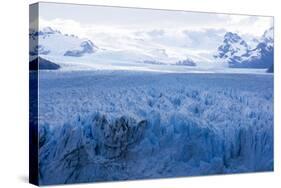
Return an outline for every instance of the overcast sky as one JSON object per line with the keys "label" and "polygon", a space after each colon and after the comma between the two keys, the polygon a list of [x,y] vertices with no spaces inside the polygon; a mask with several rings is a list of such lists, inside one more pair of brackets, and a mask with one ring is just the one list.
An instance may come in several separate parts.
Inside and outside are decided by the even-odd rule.
{"label": "overcast sky", "polygon": [[214,29],[224,29],[228,31],[251,34],[257,36],[261,35],[265,30],[272,26],[273,19],[272,17],[258,16],[236,15],[205,13],[182,11],[158,10],[148,9],[126,8],[82,5],[65,4],[53,3],[40,3],[39,14],[42,27],[48,24],[50,25],[62,27],[72,27],[75,31],[80,29],[75,27],[85,28],[94,27],[113,27],[117,29],[146,29],[185,28],[193,30],[209,28]]}
{"label": "overcast sky", "polygon": [[80,38],[86,38],[91,40],[98,46],[105,49],[120,50],[141,51],[155,49],[159,51],[164,50],[168,56],[186,56],[186,53],[199,57],[209,58],[223,42],[225,33],[229,31],[237,33],[245,39],[248,44],[254,46],[256,44],[253,39],[258,39],[263,35],[264,31],[273,26],[273,17],[263,16],[235,15],[197,12],[163,10],[132,8],[127,8],[103,6],[96,6],[52,3],[40,3],[39,10],[39,28],[50,26],[54,29],[60,30],[64,34],[72,34],[76,35]]}

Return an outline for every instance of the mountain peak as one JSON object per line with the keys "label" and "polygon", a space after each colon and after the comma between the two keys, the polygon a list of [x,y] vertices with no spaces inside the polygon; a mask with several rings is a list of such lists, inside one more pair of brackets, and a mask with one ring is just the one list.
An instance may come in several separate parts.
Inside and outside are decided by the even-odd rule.
{"label": "mountain peak", "polygon": [[236,33],[228,32],[224,35],[224,40],[222,44],[218,48],[218,52],[214,57],[218,60],[222,62],[228,63],[229,67],[242,68],[269,68],[273,63],[273,28],[269,28],[271,29],[266,30],[262,36],[257,42],[256,48],[250,48],[243,38]]}
{"label": "mountain peak", "polygon": [[274,31],[272,26],[271,28],[270,28],[264,32],[264,33],[261,38],[261,41],[267,49],[267,50],[271,50],[269,49],[273,48],[273,39]]}
{"label": "mountain peak", "polygon": [[47,34],[52,34],[56,32],[55,30],[54,30],[50,27],[45,27],[42,29],[42,33],[43,32]]}
{"label": "mountain peak", "polygon": [[84,40],[86,41],[82,41],[79,48],[77,49],[69,50],[64,53],[64,57],[65,56],[80,57],[87,53],[90,54],[96,52],[96,51],[98,48],[98,47],[94,45],[92,41],[88,40]]}
{"label": "mountain peak", "polygon": [[244,40],[236,33],[231,32],[227,32],[224,36],[224,42],[227,43],[238,43],[242,41],[244,42]]}
{"label": "mountain peak", "polygon": [[227,62],[230,61],[231,58],[235,56],[237,57],[243,55],[241,54],[247,53],[248,49],[249,48],[247,44],[238,34],[230,32],[227,32],[224,36],[224,38],[223,42],[218,48],[218,53],[213,57],[222,59]]}
{"label": "mountain peak", "polygon": [[[45,28],[41,28],[39,31],[33,30],[35,31],[30,31],[30,35],[31,45],[30,55],[34,56],[35,55],[44,55],[63,56],[67,56],[80,57],[86,54],[90,54],[96,52],[98,48],[91,40],[79,38],[72,34],[63,34],[58,30],[56,30],[51,27],[43,27]],[[39,40],[39,45],[38,43]]]}
{"label": "mountain peak", "polygon": [[262,37],[262,38],[273,39],[274,31],[273,27],[270,28],[264,32],[263,36]]}

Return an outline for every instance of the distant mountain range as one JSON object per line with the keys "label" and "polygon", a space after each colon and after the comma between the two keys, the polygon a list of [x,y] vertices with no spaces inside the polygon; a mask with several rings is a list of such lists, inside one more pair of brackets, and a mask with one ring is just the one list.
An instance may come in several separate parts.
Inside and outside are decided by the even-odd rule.
{"label": "distant mountain range", "polygon": [[192,59],[186,58],[188,59],[178,61],[177,63],[176,61],[176,65],[189,66],[196,66],[196,64]]}
{"label": "distant mountain range", "polygon": [[98,47],[91,41],[87,39],[81,39],[74,35],[63,34],[59,31],[58,30],[54,30],[50,27],[46,27],[39,31],[31,31],[30,34],[30,40],[31,44],[30,55],[52,55],[65,56],[80,57],[85,55],[86,54],[91,54],[97,51]]}
{"label": "distant mountain range", "polygon": [[[75,35],[64,34],[57,30],[55,30],[50,27],[46,27],[38,31],[31,30],[29,35],[30,41],[30,56],[35,58],[39,56],[48,61],[50,56],[51,62],[54,62],[51,57],[57,57],[63,63],[65,59],[74,58],[70,61],[80,62],[79,57],[87,56],[87,62],[98,63],[109,62],[113,64],[115,61],[118,65],[121,63],[128,64],[132,63],[158,65],[179,65],[196,67],[202,63],[198,59],[194,60],[192,54],[188,55],[188,53],[181,57],[171,57],[167,54],[164,45],[160,48],[151,48],[151,50],[147,52],[140,47],[134,50],[108,49],[98,47],[95,43],[88,39],[79,37]],[[257,68],[268,69],[268,72],[273,72],[273,27],[264,32],[264,34],[259,39],[255,39],[255,44],[254,46],[237,33],[230,32],[226,32],[221,43],[215,52],[211,52],[211,58],[208,59],[209,62],[217,62],[211,65],[214,66],[218,66],[223,63],[227,65],[231,68]],[[137,38],[136,41],[143,41]]]}
{"label": "distant mountain range", "polygon": [[238,68],[269,68],[273,66],[273,53],[274,49],[273,44],[273,28],[269,28],[271,29],[266,30],[262,36],[258,41],[256,46],[251,48],[243,38],[236,33],[228,32],[224,35],[224,39],[222,44],[218,48],[217,54],[214,55],[215,59],[221,62],[228,63],[229,67]]}

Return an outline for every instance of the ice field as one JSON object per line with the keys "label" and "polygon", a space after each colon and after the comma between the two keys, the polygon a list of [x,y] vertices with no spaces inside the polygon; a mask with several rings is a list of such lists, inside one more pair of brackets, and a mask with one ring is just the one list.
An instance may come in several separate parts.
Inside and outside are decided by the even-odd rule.
{"label": "ice field", "polygon": [[249,172],[269,171],[273,170],[273,74],[228,74],[194,73],[139,72],[115,70],[116,71],[103,70],[99,71],[39,71],[39,148],[40,184],[70,183],[98,181],[172,177]]}

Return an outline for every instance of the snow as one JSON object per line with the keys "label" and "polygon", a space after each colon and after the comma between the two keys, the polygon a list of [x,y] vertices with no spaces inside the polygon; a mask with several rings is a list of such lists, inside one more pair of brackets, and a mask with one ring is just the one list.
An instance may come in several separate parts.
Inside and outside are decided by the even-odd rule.
{"label": "snow", "polygon": [[69,57],[64,56],[63,58],[56,56],[44,55],[40,55],[45,59],[55,62],[61,66],[60,72],[86,71],[91,71],[89,70],[98,71],[109,70],[137,71],[141,72],[145,71],[149,72],[184,73],[225,73],[229,74],[233,73],[244,74],[266,74],[266,69],[258,69],[250,68],[252,69],[244,68],[230,68],[226,65],[222,63],[215,66],[212,65],[219,62],[205,63],[200,65],[196,64],[196,66],[184,66],[180,64],[166,64],[162,62],[156,61],[150,61],[144,60],[136,54],[135,55],[131,54],[128,56],[123,56],[119,53],[112,53],[97,51],[93,57],[93,55],[86,55],[82,57],[77,58]]}
{"label": "snow", "polygon": [[[213,72],[216,68],[220,73],[222,68],[234,67],[239,68],[268,69],[272,64],[273,35],[273,28],[266,30],[259,40],[255,38],[255,46],[248,45],[249,37],[243,38],[236,33],[226,32],[224,36],[220,37],[216,35],[216,47],[206,50],[203,44],[196,44],[204,42],[202,40],[188,44],[190,37],[200,35],[204,36],[204,32],[184,30],[183,31],[167,30],[146,31],[125,35],[123,32],[121,36],[117,35],[110,35],[106,33],[95,34],[92,41],[87,38],[83,38],[70,34],[64,34],[50,27],[46,27],[37,32],[32,31],[30,35],[31,43],[31,48],[30,55],[33,56],[38,54],[48,60],[53,61],[61,66],[63,70],[75,69],[80,70],[85,68],[102,69],[112,69],[133,70],[137,66],[137,70],[146,71],[154,71],[147,67],[147,62],[156,62],[153,64],[163,64],[158,70],[167,70],[171,72],[175,71],[173,66],[188,59],[191,63],[192,61],[196,67],[192,67],[198,72],[209,68],[209,72]],[[184,68],[178,72],[190,71]],[[191,47],[199,45],[197,48]],[[36,42],[38,37],[38,45]],[[145,62],[143,66],[141,62]],[[231,69],[226,71],[228,73]]]}
{"label": "snow", "polygon": [[273,27],[265,31],[263,35],[262,35],[259,40],[256,38],[254,43],[249,40],[250,45],[243,39],[238,34],[229,32],[225,34],[223,43],[218,47],[218,52],[214,56],[219,62],[226,63],[231,67],[236,68],[270,68],[273,64]]}
{"label": "snow", "polygon": [[[211,58],[216,49],[212,50],[188,48],[185,44],[189,37],[199,34],[171,30],[167,31],[157,30],[150,32],[146,31],[125,37],[119,36],[98,35],[97,41],[63,33],[48,26],[38,32],[31,32],[30,36],[32,48],[30,54],[33,57],[37,55],[60,66],[59,70],[39,70],[39,154],[40,184],[76,183],[83,182],[187,176],[245,172],[268,171],[273,170],[273,74],[268,72],[264,64],[272,62],[273,40],[270,36],[271,30],[265,32],[254,50],[236,33],[226,33],[220,49],[223,57],[215,59]],[[253,68],[249,63],[247,68],[230,68],[230,60],[236,60],[240,63],[255,58],[267,59],[268,61],[260,62],[260,67]],[[38,36],[39,44],[35,43]]]}
{"label": "snow", "polygon": [[39,71],[39,146],[40,184],[75,183],[84,182],[169,177],[246,172],[267,171],[273,170],[273,74],[214,74],[170,73],[162,72],[111,70],[79,71]]}
{"label": "snow", "polygon": [[[47,55],[47,54],[51,56],[64,56],[68,51],[69,53],[73,51],[77,52],[81,56],[85,54],[90,54],[96,51],[97,47],[90,41],[86,39],[82,39],[77,37],[78,36],[72,35],[63,34],[59,31],[55,30],[50,27],[46,27],[39,31],[40,32],[31,31],[30,34],[31,50],[30,48],[31,54],[32,55]],[[38,41],[38,45],[36,44]]]}

